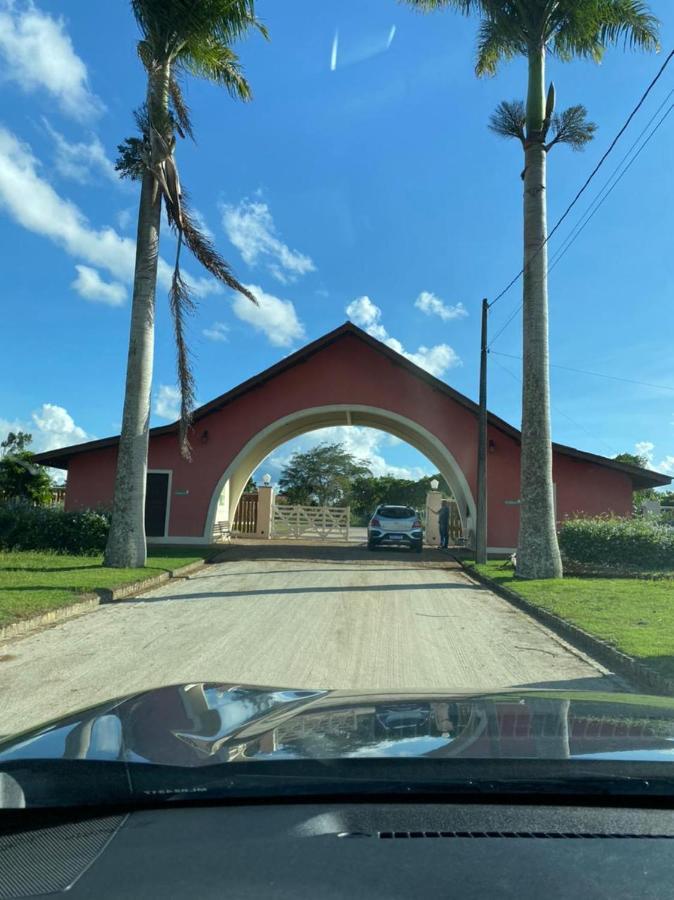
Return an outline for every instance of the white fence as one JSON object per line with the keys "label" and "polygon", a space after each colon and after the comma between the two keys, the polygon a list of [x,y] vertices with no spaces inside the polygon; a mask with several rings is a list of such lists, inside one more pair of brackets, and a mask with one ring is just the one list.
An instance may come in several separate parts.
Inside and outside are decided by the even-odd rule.
{"label": "white fence", "polygon": [[317,538],[321,540],[349,540],[350,514],[350,507],[324,507],[274,504],[271,538]]}

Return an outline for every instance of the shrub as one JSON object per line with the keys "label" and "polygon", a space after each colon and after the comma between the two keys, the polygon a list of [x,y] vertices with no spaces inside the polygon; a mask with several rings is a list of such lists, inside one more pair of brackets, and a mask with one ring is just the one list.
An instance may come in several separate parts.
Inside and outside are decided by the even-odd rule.
{"label": "shrub", "polygon": [[559,537],[560,548],[565,558],[574,562],[601,565],[631,566],[643,569],[660,568],[674,568],[674,529],[645,518],[606,517],[577,518],[565,521],[560,530]]}
{"label": "shrub", "polygon": [[23,503],[7,503],[0,506],[0,550],[47,550],[78,555],[88,555],[102,552],[106,543],[109,527],[109,514],[95,510],[67,511],[57,507],[36,507]]}

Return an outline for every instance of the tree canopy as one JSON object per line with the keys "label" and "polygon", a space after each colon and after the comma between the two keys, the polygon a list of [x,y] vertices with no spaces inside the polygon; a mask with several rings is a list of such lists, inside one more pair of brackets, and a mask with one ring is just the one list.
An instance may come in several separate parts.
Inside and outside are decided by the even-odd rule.
{"label": "tree canopy", "polygon": [[352,482],[359,477],[372,475],[366,463],[345,450],[341,443],[323,443],[309,451],[294,453],[287,465],[283,468],[279,481],[279,489],[287,498],[290,503],[298,505],[347,505],[350,497]]}
{"label": "tree canopy", "polygon": [[32,441],[32,435],[25,432],[8,432],[7,437],[0,444],[0,500],[22,500],[42,506],[50,502],[51,496],[52,482],[46,470],[32,462],[34,455],[28,448]]}

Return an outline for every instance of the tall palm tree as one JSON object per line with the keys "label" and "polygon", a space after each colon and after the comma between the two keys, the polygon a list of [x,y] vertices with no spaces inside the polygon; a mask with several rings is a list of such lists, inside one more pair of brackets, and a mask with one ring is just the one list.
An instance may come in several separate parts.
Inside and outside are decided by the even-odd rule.
{"label": "tall palm tree", "polygon": [[657,49],[658,23],[642,0],[403,0],[414,7],[427,11],[450,7],[463,14],[476,14],[480,19],[476,67],[477,76],[494,74],[500,61],[523,55],[528,61],[527,102],[501,103],[489,124],[499,134],[520,139],[524,150],[524,194],[523,367],[520,530],[517,563],[518,576],[529,578],[561,577],[562,568],[555,528],[549,398],[547,251],[546,157],[553,144],[566,143],[579,150],[591,137],[595,126],[586,121],[584,107],[576,106],[555,117],[553,86],[546,93],[545,78],[546,53],[551,53],[564,62],[579,57],[600,61],[606,47],[623,40],[628,46]]}
{"label": "tall palm tree", "polygon": [[176,135],[193,137],[192,126],[180,83],[187,74],[204,78],[224,87],[232,96],[245,101],[252,95],[231,44],[252,28],[267,33],[255,16],[254,0],[130,0],[141,34],[137,50],[147,75],[146,102],[135,115],[140,134],[121,143],[117,168],[122,176],[141,181],[133,294],[123,419],[119,445],[111,527],[105,553],[105,566],[144,566],[146,559],[144,516],[154,339],[155,298],[162,201],[166,208],[169,224],[177,235],[177,251],[169,299],[176,340],[178,377],[181,393],[180,443],[182,455],[189,459],[188,431],[194,400],[194,383],[184,331],[184,316],[195,308],[186,282],[180,274],[180,253],[183,242],[211,275],[256,303],[254,296],[234,278],[229,267],[195,223],[180,185],[174,154]]}

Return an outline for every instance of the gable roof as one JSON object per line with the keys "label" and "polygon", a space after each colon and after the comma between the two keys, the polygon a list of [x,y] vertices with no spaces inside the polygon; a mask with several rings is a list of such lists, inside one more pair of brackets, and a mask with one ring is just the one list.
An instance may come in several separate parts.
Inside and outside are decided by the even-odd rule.
{"label": "gable roof", "polygon": [[[195,410],[193,416],[194,423],[229,404],[243,395],[278,376],[347,336],[355,337],[376,351],[468,410],[477,417],[479,410],[479,405],[352,323],[348,321],[342,325],[301,348],[265,370],[250,378]],[[672,479],[665,475],[553,442],[553,450],[568,456],[621,471],[631,477],[634,490],[670,484]],[[54,467],[67,469],[71,457],[94,450],[116,446],[120,440],[118,435],[40,453],[35,455],[34,462]],[[520,431],[510,424],[492,413],[488,413],[488,424],[519,442],[521,437]],[[150,428],[150,437],[179,432],[179,423],[175,422],[168,425]]]}

